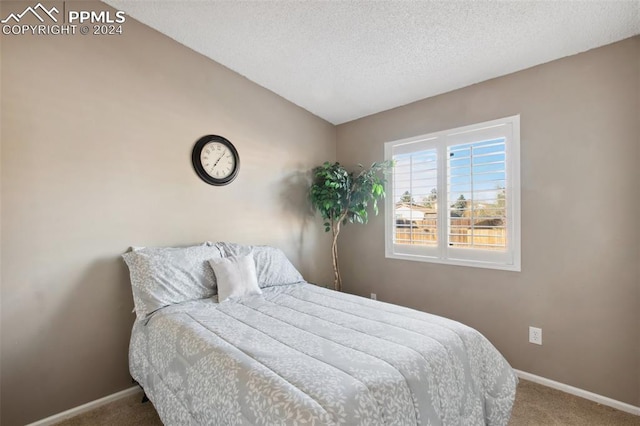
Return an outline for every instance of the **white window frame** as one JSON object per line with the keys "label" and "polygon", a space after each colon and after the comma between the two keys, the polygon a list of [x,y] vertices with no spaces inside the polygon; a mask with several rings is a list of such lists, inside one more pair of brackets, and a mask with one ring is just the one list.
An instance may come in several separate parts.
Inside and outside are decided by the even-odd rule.
{"label": "white window frame", "polygon": [[[392,160],[394,155],[436,148],[437,152],[438,183],[437,188],[437,223],[438,241],[437,246],[394,244],[395,228],[395,201],[393,195],[394,182],[392,172],[386,184],[385,215],[385,254],[388,258],[514,271],[521,271],[521,227],[520,196],[520,115],[509,117],[395,141],[385,142],[384,147],[384,160]],[[484,140],[498,137],[505,138],[505,183],[507,248],[503,251],[485,250],[474,248],[457,248],[448,246],[449,209],[447,197],[447,150],[449,146]]]}

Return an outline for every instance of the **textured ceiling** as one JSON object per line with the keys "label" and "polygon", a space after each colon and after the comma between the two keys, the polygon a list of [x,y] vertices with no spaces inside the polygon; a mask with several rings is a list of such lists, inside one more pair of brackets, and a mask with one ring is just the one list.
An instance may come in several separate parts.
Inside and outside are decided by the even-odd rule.
{"label": "textured ceiling", "polygon": [[529,67],[620,40],[640,33],[640,1],[491,1],[485,0],[411,1],[167,1],[107,0],[105,2],[198,52],[222,64],[264,87],[334,124],[338,124]]}

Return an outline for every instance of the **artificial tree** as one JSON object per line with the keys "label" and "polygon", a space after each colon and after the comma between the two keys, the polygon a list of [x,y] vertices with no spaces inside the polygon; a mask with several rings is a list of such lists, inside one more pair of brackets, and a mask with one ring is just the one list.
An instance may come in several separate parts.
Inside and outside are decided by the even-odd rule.
{"label": "artificial tree", "polygon": [[385,197],[384,185],[386,181],[386,173],[393,165],[392,161],[375,162],[368,169],[359,164],[359,169],[355,172],[349,172],[337,162],[333,163],[326,162],[313,170],[313,182],[310,189],[310,196],[312,204],[320,213],[324,220],[325,232],[332,231],[332,257],[334,272],[334,288],[340,292],[342,283],[339,267],[337,241],[341,226],[350,223],[357,223],[366,224],[368,220],[368,212],[370,205],[377,216],[378,212],[377,200]]}

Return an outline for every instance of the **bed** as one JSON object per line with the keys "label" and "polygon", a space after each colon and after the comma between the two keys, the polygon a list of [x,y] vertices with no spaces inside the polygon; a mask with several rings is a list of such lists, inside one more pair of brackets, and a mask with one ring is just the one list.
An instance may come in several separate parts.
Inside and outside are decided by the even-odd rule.
{"label": "bed", "polygon": [[[138,318],[133,327],[129,354],[131,375],[142,386],[165,425],[507,425],[518,380],[506,360],[479,332],[458,322],[415,310],[326,289],[306,282],[279,250],[262,246],[247,246],[223,243],[208,243],[178,257],[173,264],[153,250],[140,262],[141,250],[134,250],[125,257],[130,270]],[[259,291],[218,301],[222,296],[221,273],[203,260],[213,256],[227,261],[248,254],[253,259]],[[165,299],[182,299],[175,292],[183,288],[185,279],[200,283],[198,298],[171,303],[163,299],[157,304],[144,300],[158,285],[172,287],[167,296],[165,288],[160,292]],[[150,280],[148,274],[161,276]],[[147,307],[138,313],[138,305]]]}

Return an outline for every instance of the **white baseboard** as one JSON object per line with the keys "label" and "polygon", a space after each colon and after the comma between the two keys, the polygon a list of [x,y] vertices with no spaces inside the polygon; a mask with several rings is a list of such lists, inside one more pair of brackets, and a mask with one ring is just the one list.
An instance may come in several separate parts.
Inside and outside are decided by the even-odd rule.
{"label": "white baseboard", "polygon": [[526,372],[514,369],[517,376],[523,379],[565,392],[600,404],[604,405],[635,415],[640,416],[640,407],[635,406],[578,388],[558,382]]}
{"label": "white baseboard", "polygon": [[100,407],[114,401],[142,392],[141,388],[138,385],[130,388],[84,404],[35,422],[25,426],[48,426]]}

